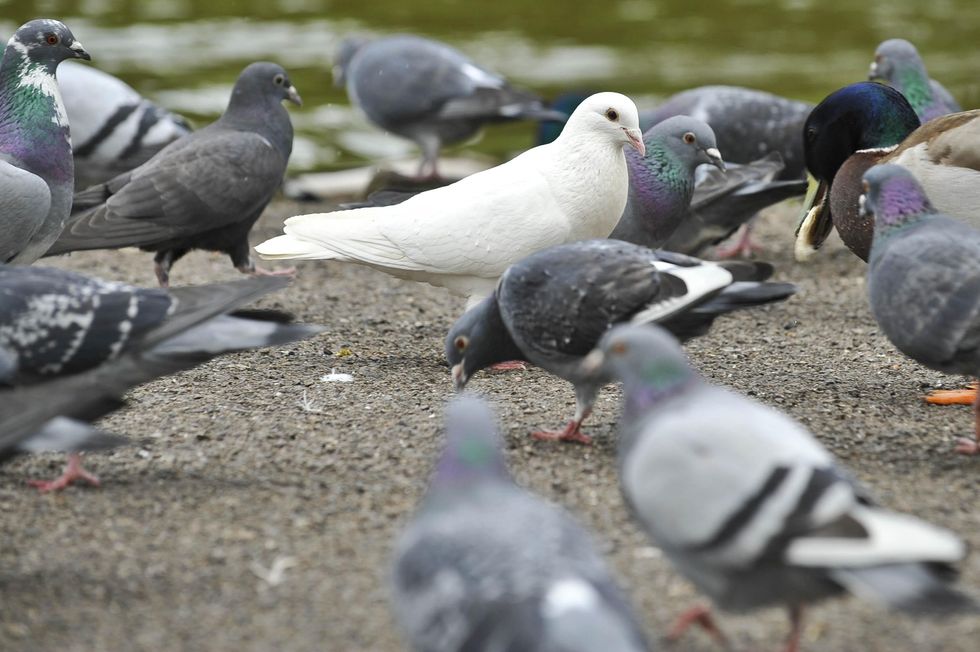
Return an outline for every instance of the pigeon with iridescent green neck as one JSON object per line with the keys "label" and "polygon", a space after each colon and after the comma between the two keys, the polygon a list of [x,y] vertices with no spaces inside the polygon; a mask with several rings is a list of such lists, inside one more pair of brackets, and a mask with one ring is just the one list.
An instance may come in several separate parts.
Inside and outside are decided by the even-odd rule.
{"label": "pigeon with iridescent green neck", "polygon": [[0,262],[31,263],[41,256],[60,234],[71,209],[74,173],[69,125],[55,76],[58,64],[68,58],[90,59],[89,55],[65,25],[55,20],[37,19],[24,24],[9,40],[0,63],[0,232]]}
{"label": "pigeon with iridescent green neck", "polygon": [[661,247],[687,215],[695,188],[695,169],[704,162],[724,170],[725,166],[716,144],[714,132],[705,122],[686,116],[675,116],[653,126],[643,136],[646,153],[626,152],[630,183],[628,199],[623,215],[610,237],[652,248]]}
{"label": "pigeon with iridescent green neck", "polygon": [[513,650],[548,652],[639,652],[650,648],[627,602],[592,543],[590,535],[567,513],[515,485],[507,469],[491,411],[484,402],[468,396],[454,401],[447,410],[446,442],[422,505],[396,543],[392,579],[392,607],[411,648],[418,651]]}
{"label": "pigeon with iridescent green neck", "polygon": [[875,58],[870,66],[869,79],[886,83],[902,93],[909,102],[923,123],[940,116],[961,111],[962,109],[949,92],[937,81],[930,78],[927,72],[923,61],[914,45],[905,39],[890,39],[881,43],[875,53]]}

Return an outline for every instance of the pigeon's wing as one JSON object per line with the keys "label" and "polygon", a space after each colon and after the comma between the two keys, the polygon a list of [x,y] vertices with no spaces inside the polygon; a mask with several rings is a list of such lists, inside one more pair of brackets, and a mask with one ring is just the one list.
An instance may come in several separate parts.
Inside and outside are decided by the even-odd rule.
{"label": "pigeon's wing", "polygon": [[45,181],[36,175],[15,165],[11,162],[0,157],[0,223],[3,233],[0,237],[0,262],[9,261],[23,249],[48,215],[51,203],[51,196],[49,188]]}
{"label": "pigeon's wing", "polygon": [[49,253],[61,253],[77,250],[147,245],[205,232],[254,218],[279,188],[286,162],[283,156],[267,139],[255,133],[215,129],[206,134],[203,130],[188,138],[188,144],[164,151],[129,175],[125,183],[111,194],[102,205],[72,216],[64,231]]}
{"label": "pigeon's wing", "polygon": [[934,96],[944,105],[949,112],[958,112],[962,111],[962,108],[952,95],[941,83],[934,79],[930,79],[930,86]]}
{"label": "pigeon's wing", "polygon": [[726,170],[722,171],[716,167],[703,165],[696,170],[696,184],[691,203],[691,210],[697,210],[726,195],[750,183],[772,180],[783,169],[784,165],[782,157],[778,152],[774,151],[748,164],[737,164],[726,165]]}

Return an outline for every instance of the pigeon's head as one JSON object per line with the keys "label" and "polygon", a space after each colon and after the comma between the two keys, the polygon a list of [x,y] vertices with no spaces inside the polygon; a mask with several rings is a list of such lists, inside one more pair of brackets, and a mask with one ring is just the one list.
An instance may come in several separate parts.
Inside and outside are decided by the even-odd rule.
{"label": "pigeon's head", "polygon": [[911,70],[924,73],[924,66],[917,50],[912,43],[904,39],[890,39],[881,43],[876,50],[874,60],[870,65],[869,74],[869,80],[896,81],[896,78],[904,72]]}
{"label": "pigeon's head", "polygon": [[22,25],[8,41],[7,47],[15,49],[28,59],[39,64],[44,64],[53,69],[63,60],[73,58],[91,60],[90,56],[83,47],[80,41],[76,40],[70,29],[60,21],[49,19],[36,19]]}
{"label": "pigeon's head", "polygon": [[606,139],[617,145],[630,145],[639,152],[641,156],[645,154],[645,148],[639,126],[638,112],[633,101],[625,95],[611,92],[602,92],[590,96],[581,102],[569,118],[559,138],[568,137],[579,137],[586,134],[595,137]]}
{"label": "pigeon's head", "polygon": [[613,327],[605,333],[594,350],[586,356],[582,363],[582,372],[589,374],[604,374],[620,380],[629,388],[646,387],[656,392],[663,393],[686,383],[696,375],[676,338],[663,328],[652,324],[640,325],[624,325]]}
{"label": "pigeon's head", "polygon": [[270,98],[276,102],[287,100],[298,106],[302,106],[302,100],[296,88],[290,80],[287,71],[278,64],[267,62],[257,62],[248,65],[239,76],[233,89],[231,103],[243,102],[248,105],[253,104],[256,98]]}
{"label": "pigeon's head", "polygon": [[343,86],[347,80],[347,70],[355,54],[365,45],[370,41],[367,37],[351,36],[343,39],[338,47],[332,70],[333,75],[334,85],[338,87]]}
{"label": "pigeon's head", "polygon": [[710,164],[725,172],[725,165],[717,145],[715,135],[711,127],[703,121],[687,116],[674,116],[654,125],[644,135],[644,142],[649,156],[655,151],[670,151],[692,175],[697,165]]}
{"label": "pigeon's head", "polygon": [[865,172],[862,182],[863,193],[860,199],[861,213],[875,218],[875,235],[886,234],[896,227],[916,221],[925,215],[936,212],[921,186],[912,173],[903,167],[894,164],[876,165]]}
{"label": "pigeon's head", "polygon": [[445,424],[446,434],[444,447],[436,467],[433,482],[435,488],[469,483],[486,478],[509,477],[502,451],[501,441],[493,412],[485,401],[472,396],[463,395],[452,400],[447,407]]}
{"label": "pigeon's head", "polygon": [[510,336],[502,319],[496,298],[492,296],[485,299],[462,315],[452,326],[445,340],[446,357],[451,370],[454,386],[457,391],[462,391],[473,374],[496,363],[523,358]]}

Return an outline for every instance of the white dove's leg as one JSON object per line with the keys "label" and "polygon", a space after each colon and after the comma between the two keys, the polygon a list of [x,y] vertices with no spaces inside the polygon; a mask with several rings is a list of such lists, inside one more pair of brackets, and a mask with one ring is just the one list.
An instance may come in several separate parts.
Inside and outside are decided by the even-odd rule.
{"label": "white dove's leg", "polygon": [[296,268],[292,267],[281,269],[270,269],[257,266],[251,256],[251,249],[246,236],[242,240],[229,254],[233,264],[237,270],[244,274],[255,276],[285,276],[294,277],[296,273]]}
{"label": "white dove's leg", "polygon": [[95,487],[100,487],[100,480],[94,475],[84,470],[81,464],[81,454],[72,452],[69,456],[69,461],[62,475],[54,480],[50,481],[31,480],[27,483],[38,489],[43,493],[61,490],[74,483],[79,482],[84,482]]}

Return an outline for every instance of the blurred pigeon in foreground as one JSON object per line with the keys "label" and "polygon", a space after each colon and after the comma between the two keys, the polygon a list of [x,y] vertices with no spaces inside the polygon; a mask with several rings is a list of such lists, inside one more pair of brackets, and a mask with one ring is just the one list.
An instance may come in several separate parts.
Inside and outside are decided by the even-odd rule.
{"label": "blurred pigeon in foreground", "polygon": [[350,38],[344,40],[339,49],[334,73],[336,85],[346,85],[349,100],[361,109],[368,119],[384,130],[414,141],[423,152],[419,175],[437,176],[438,153],[443,144],[461,142],[474,136],[485,123],[523,119],[564,119],[567,115],[547,108],[538,97],[528,92],[511,87],[504,78],[486,70],[446,44],[412,35],[395,35],[374,40]]}
{"label": "blurred pigeon in foreground", "polygon": [[655,125],[643,135],[645,152],[642,156],[637,152],[626,152],[630,180],[628,201],[620,221],[609,237],[653,248],[661,247],[688,214],[695,185],[695,168],[702,164],[711,164],[723,172],[726,166],[716,145],[714,132],[707,124],[686,116],[675,116]]}
{"label": "blurred pigeon in foreground", "polygon": [[[662,329],[622,326],[609,331],[582,365],[590,369],[605,369],[623,381],[624,406],[618,445],[621,487],[627,502],[650,536],[680,572],[723,609],[743,611],[779,604],[788,607],[792,627],[786,650],[798,650],[804,605],[846,592],[887,607],[915,613],[947,614],[979,610],[970,598],[948,586],[956,571],[951,565],[964,559],[967,546],[952,533],[914,518],[877,507],[807,430],[783,413],[735,393],[706,383],[690,366],[677,341]],[[671,635],[678,638],[687,626],[698,621],[720,638],[721,634],[704,608],[697,608],[683,615]]]}
{"label": "blurred pigeon in foreground", "polygon": [[248,232],[281,185],[292,146],[293,129],[282,99],[300,105],[301,99],[282,66],[261,62],[248,65],[236,81],[227,110],[217,121],[167,146],[143,165],[102,184],[76,194],[71,220],[47,255],[55,255],[74,251],[138,246],[145,251],[155,251],[155,271],[161,286],[168,287],[170,266],[194,248],[227,253],[238,271],[251,274],[292,274],[292,270],[267,271],[255,267],[250,254]]}
{"label": "blurred pigeon in foreground", "polygon": [[366,265],[400,278],[446,287],[453,293],[467,297],[469,307],[492,292],[500,275],[513,263],[530,254],[553,245],[609,235],[622,214],[627,199],[628,177],[623,145],[631,145],[643,154],[644,147],[638,127],[635,106],[629,98],[616,93],[599,93],[578,106],[559,138],[552,143],[536,147],[501,165],[470,176],[448,186],[424,192],[396,205],[296,216],[285,220],[284,234],[258,245],[255,250],[265,259],[332,259]]}
{"label": "blurred pigeon in foreground", "polygon": [[[0,399],[8,404],[31,405],[26,401],[15,401],[19,385],[44,386],[53,379],[89,371],[121,357],[151,356],[190,362],[189,367],[223,353],[289,342],[314,335],[322,330],[317,326],[285,324],[280,313],[255,311],[225,314],[289,283],[285,278],[267,278],[176,289],[171,292],[155,289],[141,289],[52,268],[0,266],[0,389]],[[98,482],[80,470],[77,458],[73,458],[66,475],[52,483],[38,483],[40,489],[60,489],[76,479]],[[134,372],[105,370],[105,377],[124,383],[136,373],[131,385],[143,381],[138,363]],[[87,420],[98,418],[115,407],[111,407],[73,416]]]}
{"label": "blurred pigeon in foreground", "polygon": [[139,95],[135,90],[118,78],[87,65],[81,65],[69,61],[60,67],[58,78],[71,127],[75,172],[75,188],[80,190],[109,180],[142,164],[171,142],[192,132],[189,124],[181,117],[165,110]]}
{"label": "blurred pigeon in foreground", "polygon": [[562,432],[534,432],[536,438],[591,442],[579,429],[590,413],[597,394],[609,377],[582,373],[580,362],[608,328],[617,323],[660,323],[684,340],[706,333],[717,316],[738,309],[782,300],[796,292],[792,283],[761,283],[773,270],[765,263],[710,263],[678,254],[653,250],[614,240],[594,240],[550,248],[511,266],[501,279],[495,293],[459,318],[446,337],[446,354],[457,390],[465,386],[472,374],[497,362],[524,359],[574,384],[576,395],[576,414]]}
{"label": "blurred pigeon in foreground", "polygon": [[919,118],[924,123],[934,118],[950,113],[960,112],[962,109],[952,96],[938,81],[930,79],[920,55],[913,44],[903,39],[890,39],[881,43],[876,50],[874,60],[870,66],[869,79],[886,83],[902,93],[912,106]]}
{"label": "blurred pigeon in foreground", "polygon": [[[980,376],[980,351],[976,345],[980,334],[980,231],[948,216],[938,213],[913,175],[902,167],[895,165],[878,165],[865,172],[866,193],[862,202],[864,211],[875,217],[874,236],[868,268],[868,293],[872,312],[882,331],[900,351],[927,367],[948,373]],[[975,416],[975,431],[973,439],[960,439],[956,451],[971,455],[980,452],[980,396],[975,389],[955,392],[939,392],[927,401],[939,403],[973,403]]]}
{"label": "blurred pigeon in foreground", "polygon": [[89,55],[64,24],[54,20],[38,19],[25,24],[10,38],[0,63],[0,232],[0,263],[11,262],[29,264],[41,256],[60,233],[71,208],[74,177],[69,125],[55,76],[59,62],[71,58],[90,59]]}
{"label": "blurred pigeon in foreground", "polygon": [[650,649],[627,602],[592,544],[590,535],[565,511],[517,487],[507,471],[492,413],[482,401],[463,397],[453,402],[448,409],[446,442],[428,491],[417,513],[397,541],[394,555],[392,604],[399,623],[413,649],[423,651],[502,650],[552,652],[630,652]]}

